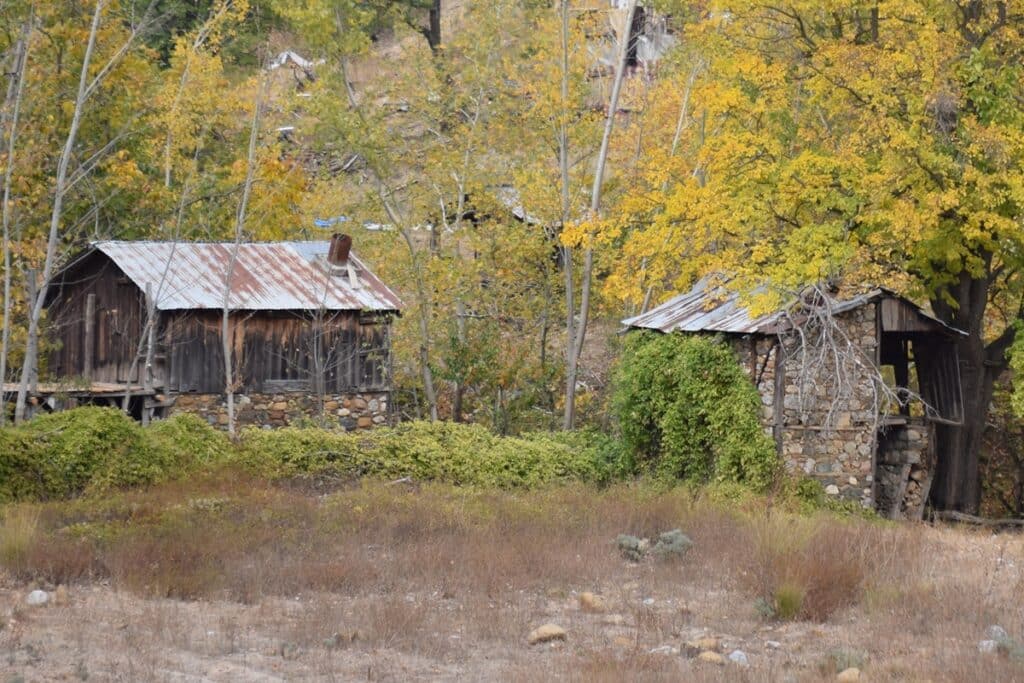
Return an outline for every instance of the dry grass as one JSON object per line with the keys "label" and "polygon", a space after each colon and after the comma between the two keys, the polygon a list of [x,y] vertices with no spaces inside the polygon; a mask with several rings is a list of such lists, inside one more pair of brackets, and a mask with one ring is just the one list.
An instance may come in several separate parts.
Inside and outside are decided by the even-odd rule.
{"label": "dry grass", "polygon": [[[658,492],[626,486],[600,491],[580,486],[525,493],[359,484],[327,495],[234,476],[220,476],[97,500],[6,509],[0,539],[0,605],[14,603],[33,585],[71,584],[71,606],[6,617],[16,625],[0,629],[0,640],[13,654],[0,667],[30,679],[72,675],[80,660],[96,680],[117,679],[122,670],[144,680],[177,679],[167,671],[226,680],[255,679],[265,674],[319,680],[464,680],[828,680],[841,663],[857,658],[872,680],[1024,680],[1024,666],[1010,659],[980,655],[976,645],[987,625],[998,622],[1019,638],[1024,616],[1016,598],[1023,587],[1021,540],[823,516],[801,517],[698,501],[685,491]],[[649,537],[679,526],[696,546],[682,560],[629,563],[619,557],[613,541],[620,532]],[[707,666],[681,656],[651,651],[709,634],[749,653],[750,668]],[[550,620],[567,627],[571,638],[559,647],[527,647],[528,630]],[[787,592],[799,596],[788,623],[758,616],[754,604],[760,596],[776,601]],[[580,611],[576,595],[583,590],[601,593],[609,613]],[[67,652],[64,671],[57,658],[33,660],[39,651]],[[33,646],[32,632],[64,640]],[[109,623],[117,625],[110,643],[99,637]]]}
{"label": "dry grass", "polygon": [[878,585],[904,585],[920,565],[921,542],[903,529],[890,525],[823,518],[807,518],[772,515],[768,513],[751,523],[753,553],[747,582],[774,611],[778,618],[825,621],[838,610],[858,603],[870,587]]}
{"label": "dry grass", "polygon": [[36,544],[39,525],[40,513],[38,509],[32,506],[20,505],[10,505],[4,510],[0,525],[0,564],[17,572],[27,566],[27,556],[30,548]]}

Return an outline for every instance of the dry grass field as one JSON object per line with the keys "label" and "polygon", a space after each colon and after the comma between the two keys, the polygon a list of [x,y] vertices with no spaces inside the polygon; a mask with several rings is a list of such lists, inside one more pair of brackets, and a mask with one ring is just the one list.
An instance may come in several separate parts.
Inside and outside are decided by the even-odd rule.
{"label": "dry grass field", "polygon": [[[993,653],[978,652],[987,628],[998,623],[1014,640],[1024,638],[1024,544],[1017,535],[783,513],[762,500],[731,504],[702,499],[683,489],[667,492],[624,486],[601,490],[579,486],[532,492],[480,492],[433,485],[353,483],[328,493],[223,474],[98,499],[5,508],[0,528],[0,681],[405,681],[409,680],[600,681],[827,681],[855,666],[862,681],[1024,681],[1024,665],[1013,641]],[[648,538],[679,527],[695,542],[683,557],[623,559],[614,541],[620,532]],[[565,628],[566,639],[530,645],[527,634],[547,622]],[[46,606],[28,606],[25,596],[37,587],[50,593]],[[700,649],[718,650],[724,662],[707,661]],[[746,654],[746,665],[727,659],[737,649]]]}

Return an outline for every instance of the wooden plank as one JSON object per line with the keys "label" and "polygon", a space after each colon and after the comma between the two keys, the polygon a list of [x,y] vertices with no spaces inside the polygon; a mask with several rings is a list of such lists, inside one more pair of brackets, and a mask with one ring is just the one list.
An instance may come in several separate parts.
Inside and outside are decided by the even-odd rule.
{"label": "wooden plank", "polygon": [[889,298],[883,298],[881,302],[881,310],[882,330],[889,332],[928,332],[944,330],[941,326],[928,320],[922,316],[912,307],[897,299]]}
{"label": "wooden plank", "polygon": [[[96,296],[94,292],[89,292],[86,297],[86,301],[84,319],[84,347],[82,360],[83,364],[82,375],[86,381],[91,381],[93,370],[93,359],[95,340],[95,330]],[[74,368],[68,368],[69,374],[74,372]]]}

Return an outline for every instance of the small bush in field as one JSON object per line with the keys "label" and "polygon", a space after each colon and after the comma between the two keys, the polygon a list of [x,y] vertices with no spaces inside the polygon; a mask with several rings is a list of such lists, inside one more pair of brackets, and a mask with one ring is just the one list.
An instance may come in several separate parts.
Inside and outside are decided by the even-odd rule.
{"label": "small bush in field", "polygon": [[754,525],[754,552],[751,562],[749,577],[753,587],[771,607],[775,618],[826,621],[836,610],[858,603],[886,554],[886,529],[870,525],[849,523],[835,518],[804,518],[785,516],[770,516]]}
{"label": "small bush in field", "polygon": [[803,589],[798,586],[791,584],[783,584],[774,591],[773,610],[774,616],[781,620],[789,620],[796,619],[801,613],[803,609],[804,593]]}

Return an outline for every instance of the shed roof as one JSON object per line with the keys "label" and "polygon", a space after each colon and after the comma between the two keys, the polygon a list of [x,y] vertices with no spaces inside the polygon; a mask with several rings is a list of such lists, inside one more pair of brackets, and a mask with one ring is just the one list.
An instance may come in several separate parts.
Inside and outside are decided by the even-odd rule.
{"label": "shed roof", "polygon": [[[403,302],[352,252],[349,257],[355,277],[351,279],[347,268],[332,267],[326,259],[330,243],[326,241],[299,242],[240,243],[232,274],[228,307],[233,310],[325,310],[400,311]],[[55,280],[77,269],[85,259],[97,253],[105,255],[143,292],[149,284],[158,310],[220,309],[224,307],[224,287],[234,244],[152,241],[97,241],[67,264]]]}
{"label": "shed roof", "polygon": [[[623,320],[623,325],[632,328],[654,329],[663,332],[717,332],[737,334],[775,334],[788,326],[786,309],[793,303],[755,318],[741,302],[739,293],[729,290],[709,276],[698,281],[690,291],[679,295],[640,315]],[[949,334],[960,335],[964,333],[932,316],[908,299],[888,289],[877,287],[866,292],[836,301],[832,308],[834,314],[842,313],[881,299],[896,299],[931,329]]]}

